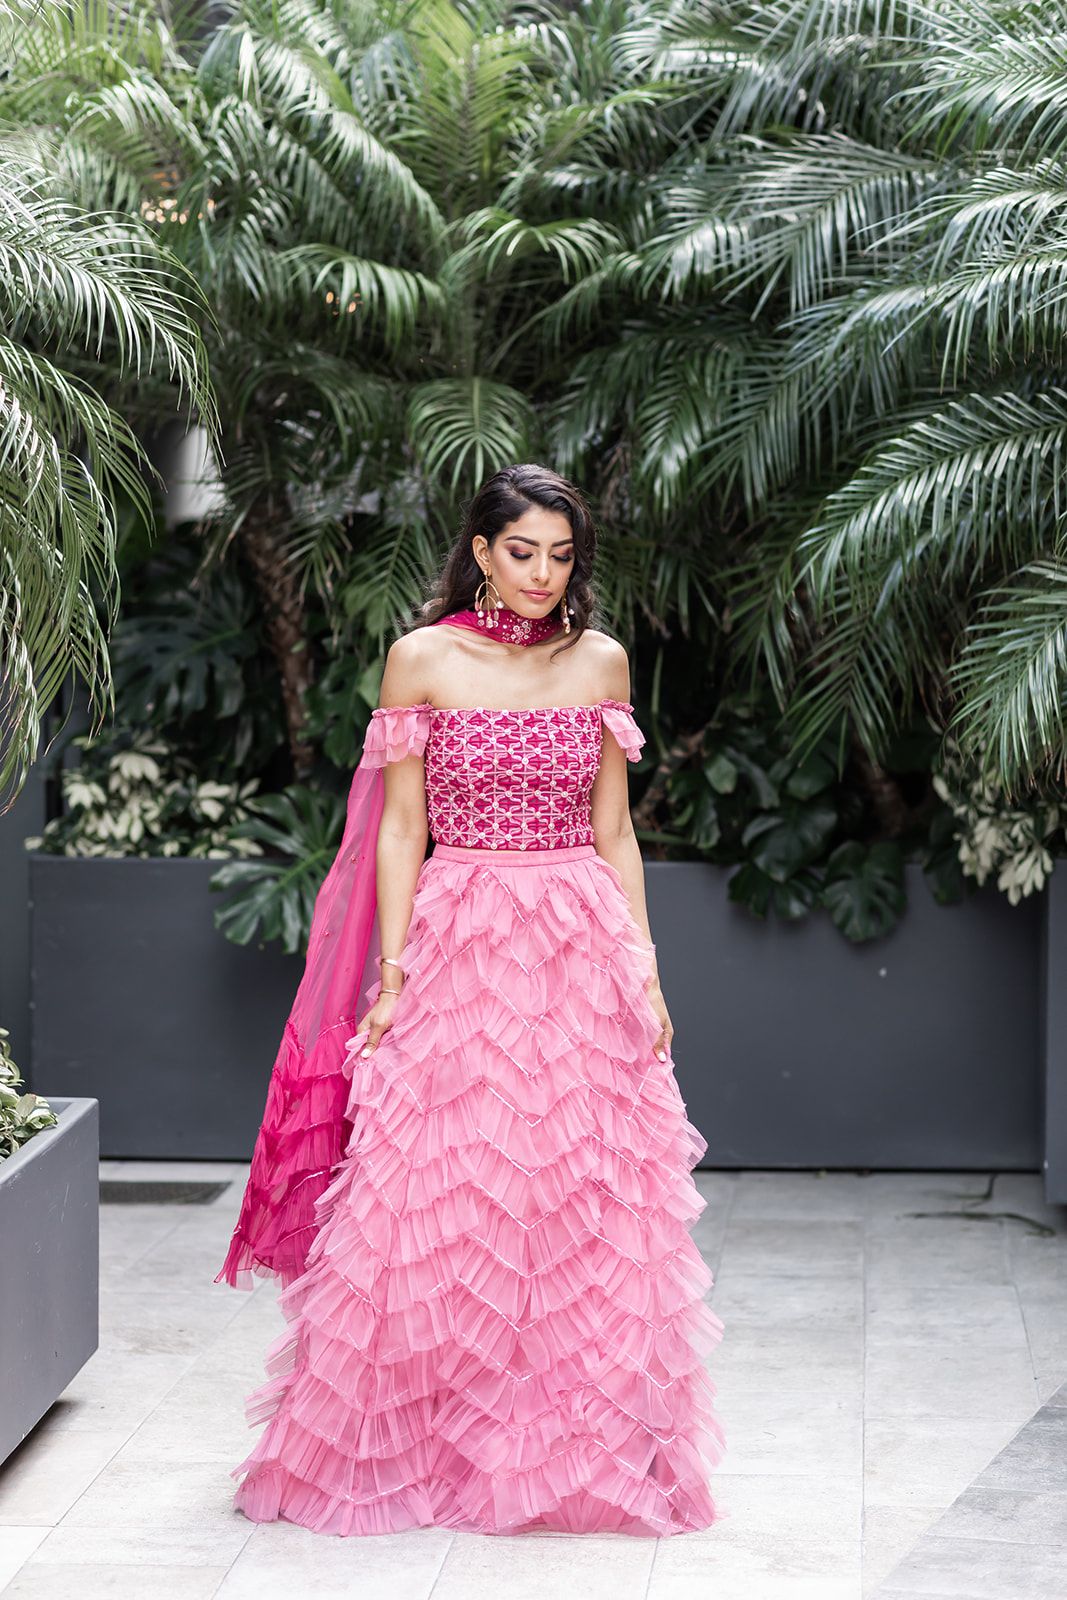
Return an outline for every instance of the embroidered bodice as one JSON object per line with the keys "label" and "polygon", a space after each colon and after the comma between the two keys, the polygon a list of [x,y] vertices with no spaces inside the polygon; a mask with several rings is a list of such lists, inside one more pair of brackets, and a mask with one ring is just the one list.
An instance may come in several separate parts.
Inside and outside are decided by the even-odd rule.
{"label": "embroidered bodice", "polygon": [[605,724],[631,761],[638,761],[645,738],[634,720],[631,704],[603,699],[595,704],[531,709],[437,708],[426,702],[408,707],[377,708],[372,714],[364,745],[363,761],[378,766],[414,753],[424,757],[428,825],[434,842],[469,847],[516,849],[568,847],[593,843],[590,794],[601,760],[602,729]]}

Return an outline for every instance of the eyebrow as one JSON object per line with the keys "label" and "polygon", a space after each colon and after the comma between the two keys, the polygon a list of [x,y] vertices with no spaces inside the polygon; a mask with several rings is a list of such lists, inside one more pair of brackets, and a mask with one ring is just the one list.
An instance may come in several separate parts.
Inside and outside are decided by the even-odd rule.
{"label": "eyebrow", "polygon": [[[539,542],[520,535],[511,535],[506,536],[517,540],[537,547]],[[557,545],[574,543],[573,537],[556,541],[555,540],[551,548],[555,548]]]}

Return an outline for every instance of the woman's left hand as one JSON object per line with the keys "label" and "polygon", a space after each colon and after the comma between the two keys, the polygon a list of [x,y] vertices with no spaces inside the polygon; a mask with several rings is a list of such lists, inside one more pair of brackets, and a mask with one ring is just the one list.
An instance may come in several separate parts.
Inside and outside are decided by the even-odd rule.
{"label": "woman's left hand", "polygon": [[646,990],[656,1015],[663,1027],[654,1047],[658,1057],[665,1061],[669,1053],[674,1030],[664,999],[658,978],[651,981]]}

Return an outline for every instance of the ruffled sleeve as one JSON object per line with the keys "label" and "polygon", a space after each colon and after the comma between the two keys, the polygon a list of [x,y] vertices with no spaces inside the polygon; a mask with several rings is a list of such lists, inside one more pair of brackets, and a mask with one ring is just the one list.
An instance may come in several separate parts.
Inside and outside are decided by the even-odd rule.
{"label": "ruffled sleeve", "polygon": [[641,747],[646,741],[632,714],[633,710],[632,704],[609,699],[600,701],[603,722],[610,730],[624,751],[628,760],[636,762],[640,759]]}
{"label": "ruffled sleeve", "polygon": [[420,703],[412,706],[378,708],[373,711],[365,736],[362,761],[367,765],[379,767],[412,754],[422,755],[429,734],[432,703]]}

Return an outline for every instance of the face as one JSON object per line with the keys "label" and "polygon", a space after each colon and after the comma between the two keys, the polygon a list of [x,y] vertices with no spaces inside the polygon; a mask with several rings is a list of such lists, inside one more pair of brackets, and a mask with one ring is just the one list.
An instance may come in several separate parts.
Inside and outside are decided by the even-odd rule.
{"label": "face", "polygon": [[562,513],[532,505],[517,519],[505,526],[490,546],[483,535],[473,536],[472,549],[483,573],[487,573],[504,604],[522,616],[544,617],[559,605],[574,568],[575,560],[573,536],[569,521]]}

